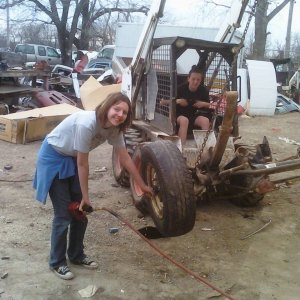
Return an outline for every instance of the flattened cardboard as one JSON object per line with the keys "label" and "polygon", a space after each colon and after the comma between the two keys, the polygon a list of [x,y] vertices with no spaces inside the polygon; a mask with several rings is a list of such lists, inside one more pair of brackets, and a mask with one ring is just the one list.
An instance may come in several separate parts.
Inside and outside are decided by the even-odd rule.
{"label": "flattened cardboard", "polygon": [[6,141],[13,143],[22,144],[42,139],[56,126],[65,118],[69,115],[75,112],[80,111],[80,109],[76,107],[69,104],[64,103],[51,106],[40,108],[30,110],[6,115],[0,115],[0,139]]}
{"label": "flattened cardboard", "polygon": [[121,90],[121,84],[115,84],[103,86],[92,76],[88,79],[88,80],[84,82],[80,89],[80,96],[83,108],[86,110],[95,110],[96,107],[105,100],[108,95],[112,93],[120,92]]}

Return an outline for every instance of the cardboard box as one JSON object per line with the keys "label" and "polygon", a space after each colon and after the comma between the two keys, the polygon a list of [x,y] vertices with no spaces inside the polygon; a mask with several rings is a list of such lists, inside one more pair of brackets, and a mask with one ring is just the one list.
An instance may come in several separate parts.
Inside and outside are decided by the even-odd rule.
{"label": "cardboard box", "polygon": [[86,110],[95,110],[96,107],[105,100],[107,96],[111,93],[121,92],[121,84],[113,84],[104,86],[99,83],[95,78],[91,76],[88,80],[84,82],[80,89],[80,96],[83,108]]}
{"label": "cardboard box", "polygon": [[24,111],[0,116],[0,139],[6,141],[13,143],[19,144],[23,144],[34,141],[42,139],[55,127],[65,118],[69,115],[75,112],[80,111],[80,109],[76,107],[69,104],[64,103],[46,107],[34,109],[28,111]]}

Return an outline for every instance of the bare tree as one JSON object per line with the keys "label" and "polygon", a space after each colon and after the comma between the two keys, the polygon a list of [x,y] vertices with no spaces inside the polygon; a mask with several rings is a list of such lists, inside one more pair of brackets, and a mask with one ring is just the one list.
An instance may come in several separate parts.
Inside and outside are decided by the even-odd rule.
{"label": "bare tree", "polygon": [[267,37],[269,33],[267,30],[269,22],[291,1],[289,0],[285,0],[275,7],[272,11],[268,13],[269,6],[270,2],[269,0],[258,0],[258,2],[255,14],[255,38],[253,46],[253,59],[264,60],[265,56],[265,51],[266,47]]}
{"label": "bare tree", "polygon": [[293,39],[291,47],[291,55],[295,63],[295,67],[297,70],[300,66],[300,34],[298,33],[293,36]]}
{"label": "bare tree", "polygon": [[88,2],[88,3],[84,8],[82,15],[82,26],[81,35],[80,41],[75,40],[75,44],[78,48],[85,49],[88,47],[88,42],[91,37],[91,33],[96,20],[100,19],[104,16],[108,16],[104,27],[102,39],[104,40],[108,39],[106,35],[109,33],[109,22],[110,18],[113,13],[118,14],[122,14],[127,16],[127,18],[133,13],[141,13],[147,15],[149,8],[144,5],[139,5],[135,2],[127,1],[126,4],[123,0],[122,4],[119,0],[112,1],[111,7],[109,7],[100,1],[99,1],[100,8],[96,9],[96,4],[97,0],[93,0]]}
{"label": "bare tree", "polygon": [[[71,48],[73,44],[80,49],[88,49],[90,44],[95,45],[95,37],[106,43],[112,42],[114,34],[110,24],[117,21],[112,16],[121,16],[126,20],[130,19],[131,13],[138,13],[147,14],[149,8],[143,4],[137,4],[139,0],[69,0],[28,0],[24,2],[28,8],[28,3],[32,3],[37,13],[41,12],[48,16],[49,24],[53,24],[56,28],[58,37],[59,47],[60,47],[64,63],[70,63]],[[265,51],[267,43],[267,38],[269,34],[268,29],[269,22],[292,0],[271,1],[269,0],[257,0],[258,2],[255,14],[255,30],[253,46],[253,51],[250,56],[254,59],[264,59]],[[216,1],[212,0],[205,0],[205,6],[211,5],[228,8],[227,2]],[[25,0],[10,0],[10,5],[20,3]],[[6,8],[4,2],[0,2],[0,9]],[[276,5],[274,9],[270,9]]]}
{"label": "bare tree", "polygon": [[[45,23],[54,25],[57,31],[57,36],[60,50],[62,55],[63,63],[67,65],[71,63],[71,52],[73,43],[78,48],[85,49],[89,49],[89,42],[95,21],[110,14],[117,13],[129,14],[138,13],[147,14],[149,8],[144,5],[138,5],[128,0],[119,5],[114,5],[117,3],[119,4],[119,0],[114,0],[110,3],[106,1],[96,0],[59,0],[61,1],[53,0],[14,0],[9,4],[9,6],[25,4],[27,10],[30,9],[30,3],[32,3],[35,14],[40,17],[39,21]],[[4,4],[0,5],[0,9],[4,9],[8,6]],[[48,21],[40,14],[41,13],[48,17]],[[78,35],[78,30],[81,33]]]}
{"label": "bare tree", "polygon": [[[265,58],[265,53],[267,42],[267,38],[269,34],[267,30],[270,22],[291,0],[276,1],[264,0],[257,0],[257,5],[255,13],[255,24],[254,37],[253,46],[251,43],[251,47],[254,51],[250,51],[251,59],[264,60]],[[213,0],[204,0],[207,4],[216,6],[229,8],[229,6],[223,3],[218,2]],[[276,4],[275,8],[270,11],[268,10]],[[255,1],[253,0],[252,3]]]}
{"label": "bare tree", "polygon": [[17,43],[22,43],[41,44],[57,48],[56,37],[56,32],[54,27],[48,24],[32,22],[32,23],[27,24],[20,26],[14,25],[12,32],[13,32],[13,35],[11,35],[11,46],[12,44],[14,49],[15,44],[12,39],[17,40]]}

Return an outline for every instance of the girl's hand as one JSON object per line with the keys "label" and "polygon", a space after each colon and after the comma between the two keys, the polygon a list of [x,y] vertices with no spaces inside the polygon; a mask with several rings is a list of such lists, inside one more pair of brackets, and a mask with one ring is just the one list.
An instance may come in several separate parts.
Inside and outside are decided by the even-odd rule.
{"label": "girl's hand", "polygon": [[152,187],[145,185],[141,187],[142,191],[144,192],[146,196],[150,197],[154,196],[154,192],[152,188]]}
{"label": "girl's hand", "polygon": [[188,101],[185,99],[176,99],[176,104],[180,105],[180,106],[184,107],[188,106]]}
{"label": "girl's hand", "polygon": [[200,109],[201,108],[209,108],[209,104],[211,104],[203,101],[197,101],[197,102],[193,104],[193,107]]}
{"label": "girl's hand", "polygon": [[163,98],[159,101],[161,102],[159,103],[161,106],[165,105],[169,105],[170,104],[170,100],[164,99]]}
{"label": "girl's hand", "polygon": [[91,201],[88,199],[82,199],[80,203],[79,210],[80,211],[84,212],[84,211],[83,207],[86,206],[92,206]]}

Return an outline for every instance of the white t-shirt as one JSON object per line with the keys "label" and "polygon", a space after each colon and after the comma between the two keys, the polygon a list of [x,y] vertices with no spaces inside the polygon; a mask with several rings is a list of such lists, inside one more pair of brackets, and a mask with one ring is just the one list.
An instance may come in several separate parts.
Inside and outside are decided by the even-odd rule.
{"label": "white t-shirt", "polygon": [[47,135],[47,141],[61,154],[75,157],[78,151],[83,153],[87,153],[106,141],[113,146],[125,147],[125,144],[122,132],[119,132],[119,128],[113,126],[106,129],[102,128],[100,124],[96,119],[95,111],[80,111],[69,116],[65,119]]}

